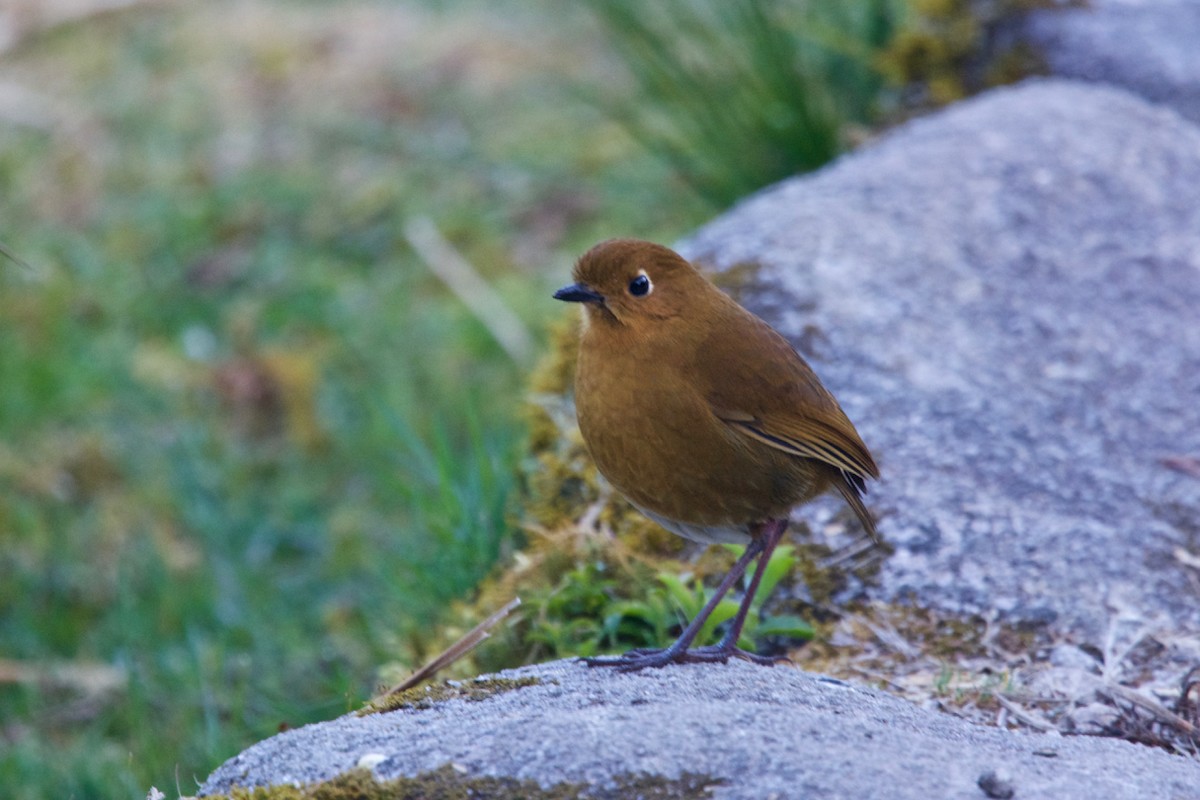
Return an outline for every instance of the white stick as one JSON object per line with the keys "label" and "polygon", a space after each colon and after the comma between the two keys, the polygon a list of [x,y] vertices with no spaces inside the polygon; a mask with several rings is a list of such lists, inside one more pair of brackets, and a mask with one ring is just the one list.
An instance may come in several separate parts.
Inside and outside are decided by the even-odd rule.
{"label": "white stick", "polygon": [[404,224],[403,232],[407,241],[435,274],[472,312],[488,329],[492,335],[514,361],[522,365],[527,365],[534,350],[533,338],[523,323],[510,309],[499,294],[484,280],[467,260],[445,239],[432,221],[423,215],[409,218]]}

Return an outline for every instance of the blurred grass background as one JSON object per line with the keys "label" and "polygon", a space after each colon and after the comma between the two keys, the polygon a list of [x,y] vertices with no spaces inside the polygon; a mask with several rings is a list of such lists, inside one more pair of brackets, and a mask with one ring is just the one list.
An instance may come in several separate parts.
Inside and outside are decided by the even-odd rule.
{"label": "blurred grass background", "polygon": [[565,313],[548,297],[586,246],[615,234],[671,242],[746,192],[831,158],[887,107],[878,58],[902,19],[901,2],[634,2],[303,0],[8,0],[0,5],[0,240],[28,265],[0,258],[0,795],[10,798],[144,797],[150,785],[188,796],[215,765],[276,730],[344,713],[373,693],[377,665],[393,660],[518,542],[513,469],[523,450],[519,409],[529,364],[512,357],[404,239],[406,221],[430,218],[541,343],[547,323]]}

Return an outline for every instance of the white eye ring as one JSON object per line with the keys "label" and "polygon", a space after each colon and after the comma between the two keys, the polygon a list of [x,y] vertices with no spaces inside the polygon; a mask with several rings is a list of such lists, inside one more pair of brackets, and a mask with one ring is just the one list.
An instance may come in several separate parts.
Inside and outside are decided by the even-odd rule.
{"label": "white eye ring", "polygon": [[628,288],[630,294],[636,297],[643,297],[649,295],[653,290],[653,284],[645,270],[639,270],[637,276],[630,281]]}

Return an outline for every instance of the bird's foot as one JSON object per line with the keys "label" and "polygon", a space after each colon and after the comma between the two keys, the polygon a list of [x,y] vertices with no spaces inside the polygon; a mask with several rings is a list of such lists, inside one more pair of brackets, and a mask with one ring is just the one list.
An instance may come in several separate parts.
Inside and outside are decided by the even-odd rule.
{"label": "bird's foot", "polygon": [[631,650],[620,656],[596,657],[579,659],[590,667],[611,667],[624,672],[641,670],[647,668],[660,668],[672,663],[678,662],[679,657],[684,651],[675,651],[671,648],[660,649],[641,648]]}
{"label": "bird's foot", "polygon": [[736,647],[718,644],[693,649],[686,652],[687,661],[695,663],[727,662],[729,658],[735,658],[766,666],[773,666],[777,663],[790,661],[786,656],[765,656],[749,652]]}
{"label": "bird's foot", "polygon": [[787,661],[787,657],[774,657],[758,655],[733,647],[715,645],[685,650],[675,651],[671,648],[661,649],[648,649],[644,648],[632,650],[620,656],[587,658],[581,659],[588,667],[612,667],[622,672],[631,672],[649,668],[661,668],[673,663],[725,663],[731,658],[737,658],[761,665],[770,666],[782,661]]}

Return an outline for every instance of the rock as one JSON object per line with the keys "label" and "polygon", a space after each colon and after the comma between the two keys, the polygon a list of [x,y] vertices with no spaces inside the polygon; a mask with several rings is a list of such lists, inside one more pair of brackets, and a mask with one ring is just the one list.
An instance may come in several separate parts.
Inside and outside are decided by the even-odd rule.
{"label": "rock", "polygon": [[[876,583],[853,590],[877,606],[994,618],[1018,631],[1052,631],[1052,644],[1016,660],[1040,659],[1045,669],[1006,715],[1044,728],[1042,697],[1054,694],[1078,710],[1068,721],[1115,725],[1120,704],[1157,717],[1134,730],[1149,731],[1186,667],[1200,661],[1200,478],[1186,466],[1200,456],[1200,130],[1176,113],[1115,88],[1048,79],[992,92],[904,126],[817,174],[784,182],[745,201],[683,243],[685,254],[731,276],[743,300],[801,346],[877,455],[884,475],[867,498],[894,553],[882,563]],[[784,667],[689,665],[628,675],[559,662],[511,672],[543,682],[476,701],[442,700],[422,709],[335,720],[274,736],[224,764],[204,785],[203,794],[249,785],[319,781],[364,763],[384,778],[435,770],[601,786],[636,772],[678,778],[688,771],[724,781],[712,795],[725,798],[800,797],[929,797],[1200,798],[1200,761],[1113,739],[1026,734],[980,725],[937,711],[932,688],[925,708],[889,695]],[[801,511],[817,537],[845,537],[838,500]],[[875,625],[900,651],[917,648]],[[1002,663],[986,666],[992,676],[1012,675]]]}
{"label": "rock", "polygon": [[1168,105],[1194,120],[1200,121],[1200,4],[1192,0],[1092,0],[1083,7],[1032,12],[1024,21],[1020,35],[1038,49],[1054,75],[1106,83],[1126,88],[1148,99]]}
{"label": "rock", "polygon": [[379,778],[419,774],[453,763],[464,776],[494,775],[536,780],[544,786],[562,782],[610,783],[617,775],[645,772],[676,778],[687,771],[723,781],[712,793],[713,798],[818,797],[879,797],[882,791],[893,800],[982,796],[983,777],[991,773],[989,797],[1005,797],[1005,786],[1022,797],[1070,800],[1197,797],[1200,763],[1119,740],[1033,735],[980,726],[874,691],[785,667],[769,668],[738,662],[725,665],[692,665],[628,674],[561,661],[503,673],[506,678],[537,676],[541,684],[491,696],[484,701],[450,700],[425,708],[359,717],[352,715],[283,733],[257,744],[219,768],[202,786],[201,795],[226,792],[233,786],[317,782],[350,769],[366,754],[387,754],[373,769]]}
{"label": "rock", "polygon": [[[795,342],[820,331],[813,366],[844,406],[882,466],[883,478],[868,498],[885,539],[896,548],[869,596],[960,613],[1000,612],[1001,618],[1070,633],[1103,653],[1113,625],[1166,632],[1191,658],[1200,654],[1200,575],[1175,553],[1200,550],[1200,479],[1170,467],[1170,457],[1200,455],[1200,130],[1176,114],[1116,89],[1047,79],[992,92],[906,126],[815,175],[786,181],[747,200],[688,239],[686,254],[719,270],[748,262],[757,265],[755,282],[742,298]],[[840,507],[832,501],[823,514],[806,512],[818,524]]]}
{"label": "rock", "polygon": [[1004,771],[989,770],[979,777],[977,784],[989,798],[994,798],[998,800],[1009,800],[1015,796],[1015,788],[1012,783],[1011,777]]}

